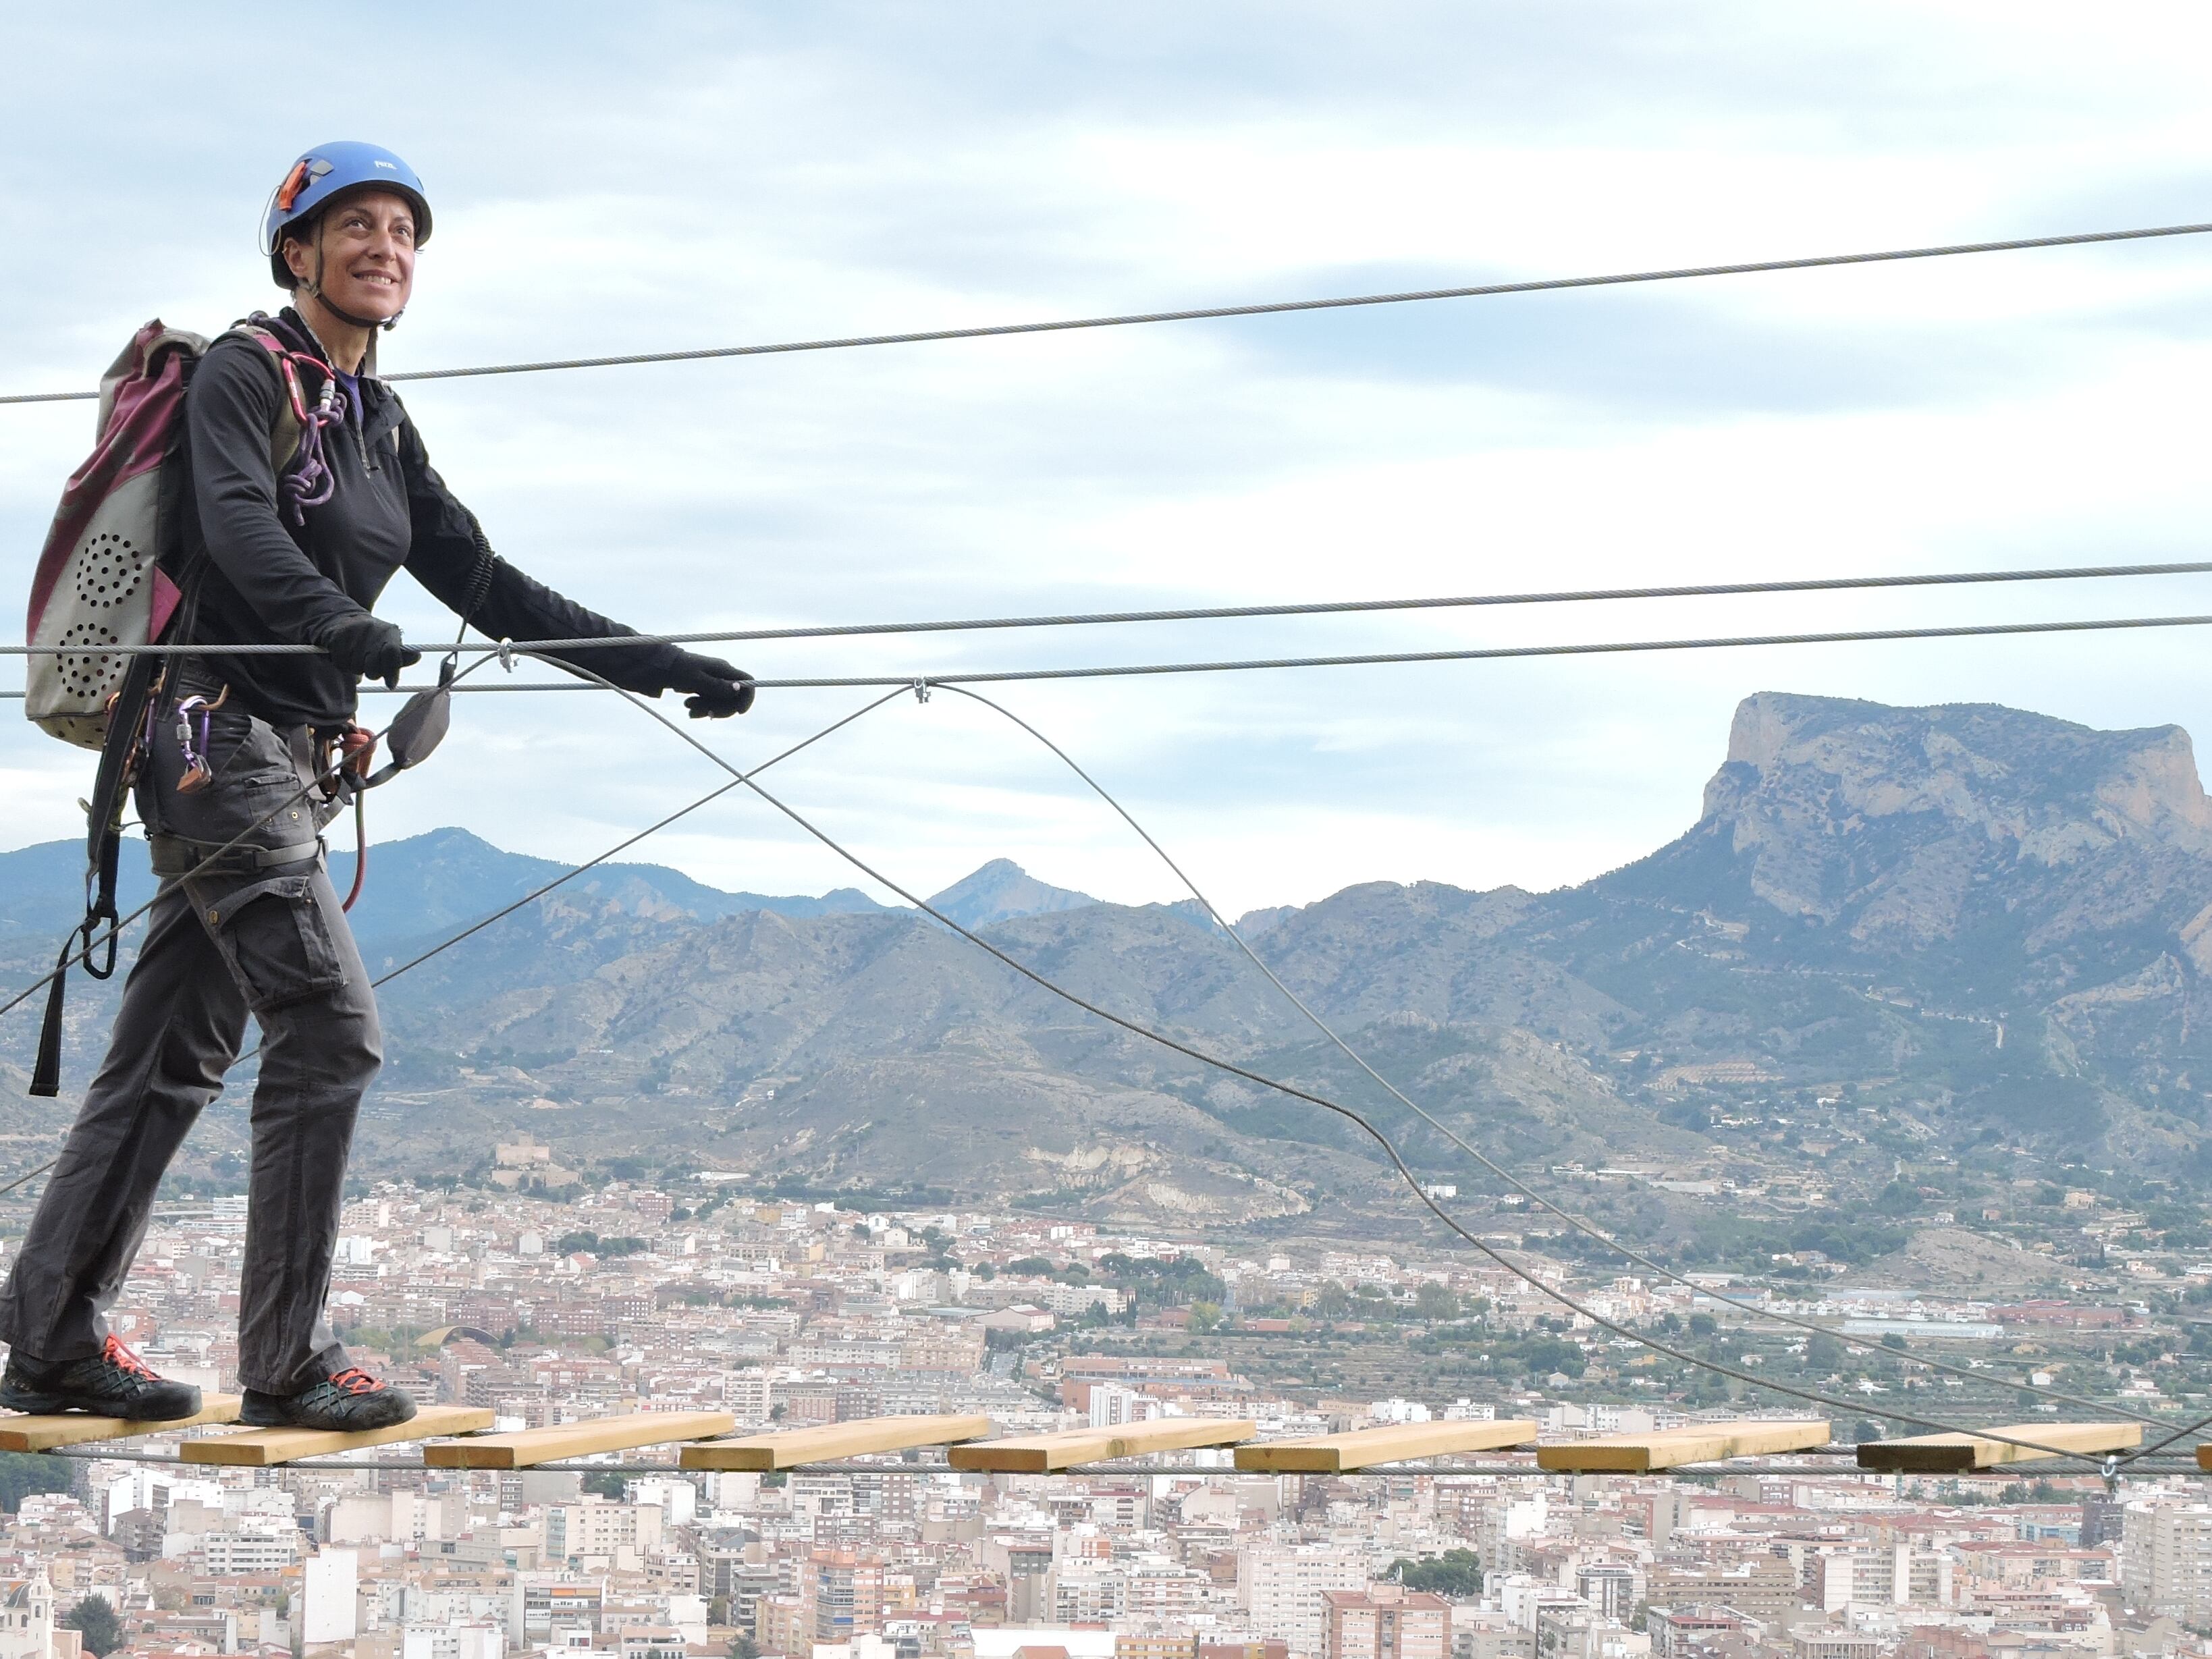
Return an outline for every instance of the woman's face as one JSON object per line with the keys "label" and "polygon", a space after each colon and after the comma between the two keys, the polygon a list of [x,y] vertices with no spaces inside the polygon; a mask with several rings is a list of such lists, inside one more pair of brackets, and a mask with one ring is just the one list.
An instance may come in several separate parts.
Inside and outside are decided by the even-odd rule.
{"label": "woman's face", "polygon": [[385,190],[365,190],[346,197],[322,213],[311,241],[289,240],[285,245],[287,265],[301,283],[313,283],[337,310],[380,322],[398,315],[409,301],[416,254],[415,211],[405,198]]}

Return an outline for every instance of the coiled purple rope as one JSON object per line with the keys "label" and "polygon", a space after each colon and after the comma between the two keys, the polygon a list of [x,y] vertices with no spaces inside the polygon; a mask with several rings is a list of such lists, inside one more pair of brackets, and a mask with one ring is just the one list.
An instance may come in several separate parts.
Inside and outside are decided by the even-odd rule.
{"label": "coiled purple rope", "polygon": [[304,526],[306,508],[322,505],[332,498],[336,479],[323,454],[323,434],[326,428],[344,420],[348,411],[348,400],[333,375],[327,375],[316,406],[303,421],[293,461],[279,481],[280,496],[295,525]]}

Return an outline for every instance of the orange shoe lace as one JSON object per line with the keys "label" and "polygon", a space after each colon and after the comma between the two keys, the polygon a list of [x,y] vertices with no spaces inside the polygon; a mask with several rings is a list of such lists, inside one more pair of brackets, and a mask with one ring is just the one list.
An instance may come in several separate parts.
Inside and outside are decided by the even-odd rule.
{"label": "orange shoe lace", "polygon": [[386,1384],[360,1367],[347,1367],[327,1379],[331,1385],[352,1394],[359,1395],[382,1391]]}
{"label": "orange shoe lace", "polygon": [[110,1334],[106,1338],[102,1351],[102,1359],[130,1375],[144,1379],[156,1381],[163,1380],[149,1366],[116,1335]]}

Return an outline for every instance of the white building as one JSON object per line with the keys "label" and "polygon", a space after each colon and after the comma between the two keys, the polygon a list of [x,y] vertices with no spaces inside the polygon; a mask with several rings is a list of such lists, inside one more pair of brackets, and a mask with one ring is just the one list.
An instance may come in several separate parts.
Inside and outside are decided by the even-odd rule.
{"label": "white building", "polygon": [[53,1591],[43,1569],[27,1579],[0,1580],[0,1659],[51,1659],[53,1652]]}
{"label": "white building", "polygon": [[2124,1511],[2120,1579],[2125,1601],[2130,1607],[2169,1615],[2188,1625],[2201,1625],[2212,1620],[2212,1504],[2172,1500],[2156,1499],[2130,1504]]}
{"label": "white building", "polygon": [[357,1558],[353,1549],[332,1548],[308,1559],[303,1565],[303,1641],[309,1644],[354,1641],[357,1635]]}
{"label": "white building", "polygon": [[586,1498],[578,1503],[548,1505],[544,1518],[544,1551],[548,1560],[624,1558],[617,1563],[635,1571],[640,1554],[661,1544],[663,1513],[658,1506]]}
{"label": "white building", "polygon": [[698,1489],[690,1480],[649,1479],[629,1481],[626,1487],[626,1498],[629,1503],[657,1507],[662,1510],[664,1529],[686,1526],[696,1519]]}
{"label": "white building", "polygon": [[506,1644],[502,1626],[490,1620],[441,1626],[408,1626],[402,1632],[401,1659],[502,1659]]}
{"label": "white building", "polygon": [[[285,1534],[261,1529],[210,1532],[189,1538],[185,1542],[198,1545],[197,1553],[189,1548],[179,1553],[201,1553],[203,1559],[202,1571],[211,1577],[276,1574],[292,1566],[301,1554],[302,1535],[295,1528]],[[174,1540],[165,1540],[165,1556],[169,1553],[167,1545]]]}
{"label": "white building", "polygon": [[1286,1641],[1296,1652],[1310,1655],[1320,1652],[1325,1622],[1324,1592],[1363,1589],[1368,1583],[1365,1553],[1360,1549],[1316,1545],[1263,1545],[1245,1549],[1239,1555],[1237,1593],[1239,1605],[1246,1611],[1255,1636]]}
{"label": "white building", "polygon": [[1112,1427],[1155,1419],[1165,1414],[1162,1401],[1120,1384],[1100,1382],[1091,1385],[1089,1399],[1089,1421],[1091,1427]]}

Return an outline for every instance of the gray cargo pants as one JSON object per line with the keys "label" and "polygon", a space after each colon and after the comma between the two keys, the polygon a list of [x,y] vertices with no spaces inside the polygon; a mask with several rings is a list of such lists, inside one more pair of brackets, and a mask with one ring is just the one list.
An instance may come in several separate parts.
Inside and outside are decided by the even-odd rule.
{"label": "gray cargo pants", "polygon": [[344,1352],[324,1317],[347,1164],[360,1100],[382,1061],[374,994],[319,852],[257,866],[256,852],[301,851],[333,811],[319,789],[289,801],[315,769],[306,730],[277,730],[233,707],[214,711],[204,751],[214,776],[200,791],[177,793],[185,763],[174,732],[174,695],[164,700],[137,795],[140,817],[155,837],[157,869],[247,831],[246,854],[195,878],[165,877],[123,995],[108,1053],[85,1098],[0,1297],[0,1340],[39,1360],[64,1361],[98,1355],[107,1336],[106,1320],[146,1232],[155,1190],[171,1159],[240,1054],[249,1011],[258,1019],[264,1042],[251,1112],[252,1155],[240,1317],[240,1380],[248,1389],[289,1395],[344,1367]]}

